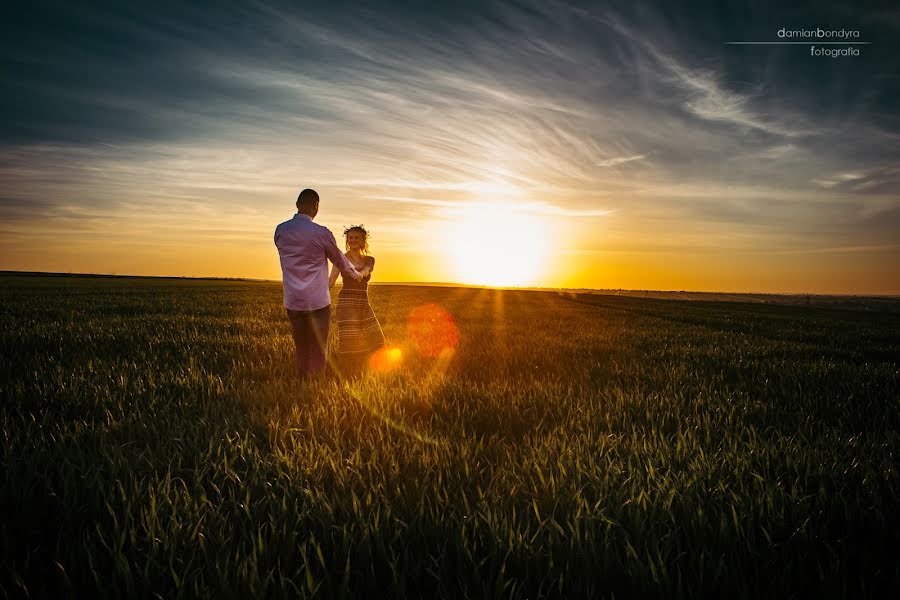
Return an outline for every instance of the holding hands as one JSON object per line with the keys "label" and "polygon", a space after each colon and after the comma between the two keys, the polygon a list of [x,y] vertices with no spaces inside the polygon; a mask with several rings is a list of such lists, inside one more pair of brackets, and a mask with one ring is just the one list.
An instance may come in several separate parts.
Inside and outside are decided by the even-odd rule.
{"label": "holding hands", "polygon": [[[358,225],[345,229],[346,246],[347,252],[341,257],[335,257],[332,261],[335,265],[331,272],[329,279],[329,287],[335,286],[339,271],[344,273],[345,281],[351,279],[358,283],[365,282],[373,271],[374,259],[367,255],[368,247],[367,241],[368,233],[362,226]],[[343,269],[338,268],[338,261],[344,265]]]}

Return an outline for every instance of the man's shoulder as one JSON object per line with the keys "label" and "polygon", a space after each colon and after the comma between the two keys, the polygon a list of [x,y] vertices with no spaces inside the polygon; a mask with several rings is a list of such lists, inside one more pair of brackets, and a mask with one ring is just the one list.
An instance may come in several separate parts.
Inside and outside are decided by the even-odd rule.
{"label": "man's shoulder", "polygon": [[277,225],[275,229],[282,229],[286,228],[297,229],[306,229],[314,231],[325,228],[307,219],[295,218],[291,218]]}
{"label": "man's shoulder", "polygon": [[332,231],[323,225],[312,223],[312,225],[316,228],[315,231],[322,235],[327,236],[333,236]]}
{"label": "man's shoulder", "polygon": [[293,218],[277,225],[275,231],[281,231],[288,230],[304,232],[304,235],[310,235],[314,237],[327,236],[333,236],[330,230],[324,226],[307,219],[299,219]]}
{"label": "man's shoulder", "polygon": [[295,220],[293,219],[289,219],[285,221],[280,223],[275,227],[276,231],[288,227],[293,224]]}

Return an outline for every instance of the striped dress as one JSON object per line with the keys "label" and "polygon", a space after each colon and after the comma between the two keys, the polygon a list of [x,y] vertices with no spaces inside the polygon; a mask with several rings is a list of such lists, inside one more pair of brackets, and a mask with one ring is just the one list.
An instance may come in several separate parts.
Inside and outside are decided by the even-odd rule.
{"label": "striped dress", "polygon": [[[343,277],[343,286],[339,294],[336,305],[335,316],[338,329],[338,344],[337,353],[339,357],[346,358],[363,357],[385,345],[385,338],[380,325],[369,303],[367,289],[371,274],[359,282]],[[360,269],[368,266],[370,270],[374,268],[375,257],[366,256],[362,265],[353,265]]]}

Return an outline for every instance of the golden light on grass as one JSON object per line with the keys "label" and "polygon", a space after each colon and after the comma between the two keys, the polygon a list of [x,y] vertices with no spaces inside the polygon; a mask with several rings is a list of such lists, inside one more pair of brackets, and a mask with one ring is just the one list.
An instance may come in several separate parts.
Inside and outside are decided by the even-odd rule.
{"label": "golden light on grass", "polygon": [[514,204],[493,203],[489,204],[474,204],[462,210],[451,223],[448,235],[448,250],[456,276],[462,283],[499,286],[519,286],[537,283],[546,260],[549,243],[549,230],[545,222],[536,216],[519,210]]}

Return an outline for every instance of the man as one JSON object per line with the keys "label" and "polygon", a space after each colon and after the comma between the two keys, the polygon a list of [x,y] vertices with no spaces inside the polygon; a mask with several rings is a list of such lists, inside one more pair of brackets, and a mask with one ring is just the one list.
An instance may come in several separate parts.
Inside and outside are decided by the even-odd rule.
{"label": "man", "polygon": [[326,228],[312,222],[319,209],[319,196],[313,189],[304,189],[299,194],[296,204],[298,213],[291,219],[276,226],[274,241],[278,250],[283,274],[284,303],[291,325],[296,350],[295,355],[298,371],[302,377],[306,378],[325,369],[330,318],[330,295],[328,281],[328,259],[346,276],[359,280],[361,276],[337,247],[333,234]]}

